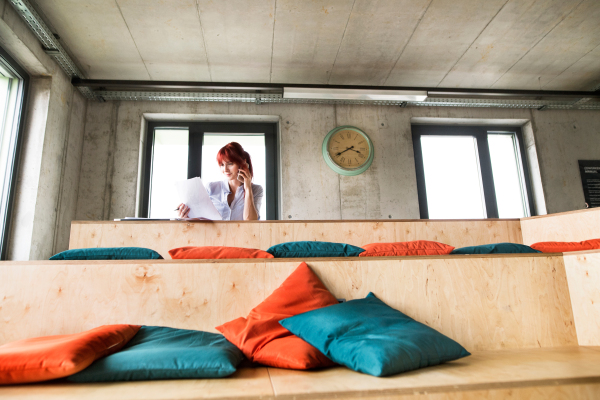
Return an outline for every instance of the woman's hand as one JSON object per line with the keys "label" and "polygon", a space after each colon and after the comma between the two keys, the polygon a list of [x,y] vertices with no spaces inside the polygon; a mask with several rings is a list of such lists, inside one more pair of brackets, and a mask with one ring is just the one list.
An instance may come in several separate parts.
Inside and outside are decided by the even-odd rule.
{"label": "woman's hand", "polygon": [[244,184],[246,188],[251,187],[252,177],[253,177],[249,170],[245,168],[246,169],[239,169],[238,174],[238,180],[242,181]]}
{"label": "woman's hand", "polygon": [[178,218],[188,218],[188,215],[190,211],[190,208],[183,203],[181,203],[177,208],[178,214]]}

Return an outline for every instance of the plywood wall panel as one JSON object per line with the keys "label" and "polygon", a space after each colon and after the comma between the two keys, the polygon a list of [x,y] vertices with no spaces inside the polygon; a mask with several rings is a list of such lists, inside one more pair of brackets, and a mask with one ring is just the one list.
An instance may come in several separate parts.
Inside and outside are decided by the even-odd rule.
{"label": "plywood wall panel", "polygon": [[302,221],[286,222],[282,221],[236,222],[203,222],[199,223],[175,221],[153,222],[76,222],[72,224],[70,248],[116,247],[121,246],[136,246],[154,249],[168,259],[168,249],[185,246],[226,246],[267,249],[272,245],[293,241],[325,241],[351,244],[359,247],[370,243],[421,240],[430,240],[439,241],[457,247],[502,242],[522,243],[519,220],[439,221],[409,220],[401,221]]}
{"label": "plywood wall panel", "polygon": [[396,223],[396,237],[397,241],[422,240],[428,240],[437,241],[457,247],[471,246],[475,245],[506,242],[522,243],[521,228],[518,220],[491,220],[469,221],[465,220],[457,221],[446,221],[423,220],[410,223],[402,222]]}
{"label": "plywood wall panel", "polygon": [[600,346],[600,251],[595,252],[566,254],[564,259],[569,287],[571,301],[579,345],[584,346]]}
{"label": "plywood wall panel", "polygon": [[[78,332],[104,324],[124,323],[167,326],[212,331],[220,324],[245,315],[277,288],[303,260],[282,260],[230,261],[162,260],[147,262],[108,261],[68,262],[7,262],[0,264],[0,310],[0,344],[29,337]],[[577,345],[563,261],[560,256],[533,255],[526,257],[502,256],[468,256],[367,259],[362,258],[309,260],[308,264],[337,298],[354,299],[363,297],[370,291],[395,308],[457,340],[469,350]]]}
{"label": "plywood wall panel", "polygon": [[551,214],[546,216],[527,218],[521,220],[521,228],[523,232],[523,243],[529,245],[537,242],[552,241],[580,241],[600,238],[600,208],[582,210],[555,214]]}

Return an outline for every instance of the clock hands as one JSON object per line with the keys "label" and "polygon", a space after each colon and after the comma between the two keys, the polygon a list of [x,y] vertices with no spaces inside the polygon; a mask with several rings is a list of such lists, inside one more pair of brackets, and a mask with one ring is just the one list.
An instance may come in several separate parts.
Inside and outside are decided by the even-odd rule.
{"label": "clock hands", "polygon": [[345,149],[345,150],[340,152],[335,155],[338,156],[345,152],[354,148],[354,146],[352,146]]}
{"label": "clock hands", "polygon": [[352,146],[345,149],[346,150],[337,153],[336,156],[340,156],[343,153],[349,150],[355,151],[356,153],[361,154],[363,154],[360,151],[356,150],[354,150],[354,146]]}

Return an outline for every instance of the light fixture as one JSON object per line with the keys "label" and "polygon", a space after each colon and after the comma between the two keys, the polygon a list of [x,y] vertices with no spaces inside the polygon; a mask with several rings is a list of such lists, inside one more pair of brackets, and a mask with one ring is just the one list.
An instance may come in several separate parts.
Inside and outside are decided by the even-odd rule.
{"label": "light fixture", "polygon": [[283,99],[309,99],[332,100],[359,100],[382,101],[411,101],[409,102],[424,101],[427,97],[427,91],[395,90],[350,89],[320,88],[308,88],[284,87]]}

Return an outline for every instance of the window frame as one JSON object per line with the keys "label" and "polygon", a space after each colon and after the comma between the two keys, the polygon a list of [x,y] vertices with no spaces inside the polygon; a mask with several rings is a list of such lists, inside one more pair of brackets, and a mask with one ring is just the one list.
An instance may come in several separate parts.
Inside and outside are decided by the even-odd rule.
{"label": "window frame", "polygon": [[[142,176],[141,188],[140,192],[142,196],[140,213],[141,217],[148,218],[153,151],[154,129],[159,128],[189,129],[188,154],[188,179],[201,175],[202,155],[202,146],[205,133],[250,133],[260,133],[265,135],[266,188],[264,193],[265,199],[269,199],[266,209],[266,220],[278,220],[279,212],[279,154],[278,123],[258,122],[182,122],[157,121],[148,121],[147,126],[144,154],[144,170]],[[190,157],[195,153],[197,157]]]}
{"label": "window frame", "polygon": [[18,90],[15,114],[18,116],[15,121],[17,125],[11,134],[16,135],[13,138],[14,146],[8,160],[8,171],[4,178],[9,177],[6,204],[6,209],[3,224],[4,229],[0,233],[2,236],[0,240],[0,260],[7,260],[14,205],[23,140],[28,98],[29,98],[29,91],[30,77],[26,70],[0,46],[0,61],[14,74],[20,78]]}
{"label": "window frame", "polygon": [[499,218],[488,140],[488,134],[499,133],[507,133],[514,134],[518,145],[516,149],[522,181],[521,185],[526,189],[525,206],[531,217],[536,215],[535,207],[529,174],[527,155],[524,149],[523,135],[520,127],[512,126],[466,125],[429,125],[411,124],[417,184],[420,214],[420,219],[429,219],[422,150],[420,140],[422,136],[467,136],[476,138],[479,161],[487,218]]}

